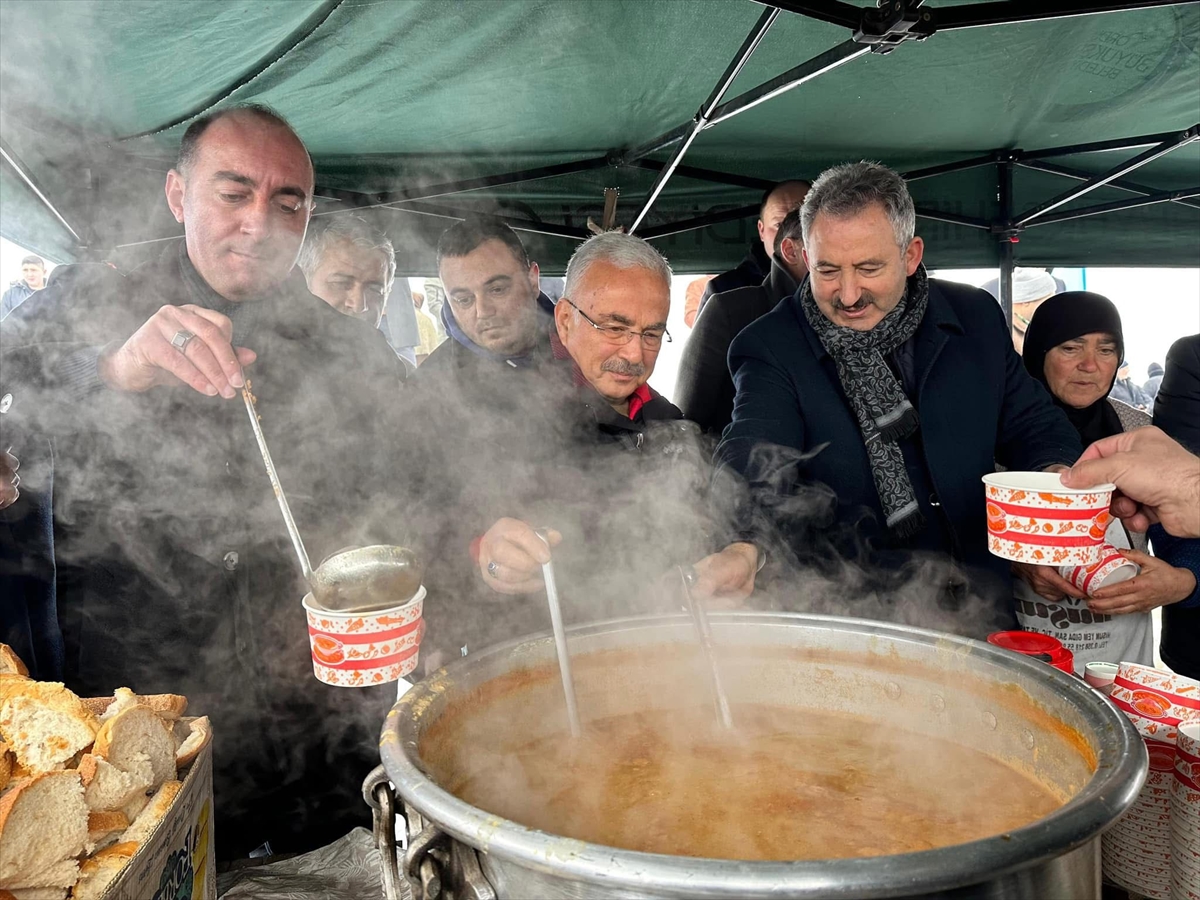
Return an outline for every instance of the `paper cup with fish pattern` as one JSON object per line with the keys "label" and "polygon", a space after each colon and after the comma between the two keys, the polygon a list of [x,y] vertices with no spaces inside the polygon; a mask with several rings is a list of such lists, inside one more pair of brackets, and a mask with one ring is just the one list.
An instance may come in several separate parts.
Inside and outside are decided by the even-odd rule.
{"label": "paper cup with fish pattern", "polygon": [[1111,515],[1109,508],[1114,485],[1107,484],[1081,490],[1064,487],[1057,472],[999,472],[984,476],[989,551],[996,555],[1016,562],[1057,566],[1086,566],[1098,562]]}
{"label": "paper cup with fish pattern", "polygon": [[1059,570],[1064,579],[1089,596],[1093,596],[1099,589],[1132,579],[1140,573],[1140,567],[1122,555],[1119,549],[1107,543],[1101,545],[1099,559],[1094,563],[1084,566],[1062,566]]}
{"label": "paper cup with fish pattern", "polygon": [[409,601],[394,607],[367,612],[340,612],[327,610],[315,605],[311,594],[305,596],[303,603],[307,618],[314,673],[318,680],[334,686],[365,687],[394,682],[415,670],[424,627],[422,613],[426,590],[423,585]]}

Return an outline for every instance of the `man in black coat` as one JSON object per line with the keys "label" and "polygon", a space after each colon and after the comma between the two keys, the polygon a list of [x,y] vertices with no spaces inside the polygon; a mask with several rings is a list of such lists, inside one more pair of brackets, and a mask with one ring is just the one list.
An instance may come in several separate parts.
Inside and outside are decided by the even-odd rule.
{"label": "man in black coat", "polygon": [[283,119],[260,107],[243,107],[211,114],[189,126],[166,185],[167,202],[186,233],[159,258],[123,278],[104,266],[76,266],[45,291],[34,315],[4,330],[4,390],[13,392],[18,432],[49,436],[55,451],[54,502],[59,614],[66,648],[65,681],[82,696],[102,696],[125,684],[140,693],[179,692],[213,722],[218,858],[243,856],[265,843],[275,852],[310,850],[369,820],[357,788],[375,758],[378,727],[394,687],[361,692],[324,686],[313,677],[301,600],[305,591],[239,392],[252,381],[260,419],[313,561],[346,546],[381,538],[402,541],[385,526],[404,499],[378,496],[378,484],[403,435],[391,420],[404,370],[378,330],[340,314],[308,292],[294,265],[312,208],[313,168],[303,144]]}
{"label": "man in black coat", "polygon": [[757,240],[753,241],[744,260],[735,268],[716,276],[706,286],[700,301],[699,310],[703,310],[709,299],[714,295],[744,287],[752,287],[760,284],[769,274],[777,229],[787,214],[801,205],[810,186],[809,182],[804,180],[787,180],[774,185],[763,193],[760,203],[760,215],[757,221]]}
{"label": "man in black coat", "polygon": [[719,435],[731,420],[735,392],[727,361],[729,346],[738,333],[794,293],[807,274],[801,243],[800,212],[798,208],[788,213],[778,228],[769,273],[760,285],[727,291],[712,297],[697,320],[683,353],[677,379],[677,398],[685,417],[699,425],[704,432]]}
{"label": "man in black coat", "polygon": [[[734,339],[729,360],[737,392],[733,418],[715,455],[719,471],[746,479],[753,500],[738,511],[737,542],[723,551],[722,570],[738,568],[751,585],[756,551],[774,547],[784,563],[850,578],[848,562],[857,566],[856,589],[883,597],[883,607],[859,607],[864,615],[891,615],[978,635],[1013,621],[1009,564],[988,554],[982,477],[1000,464],[1013,469],[1040,470],[1069,465],[1080,452],[1078,435],[1041,386],[1027,375],[1009,340],[1002,313],[991,298],[977,289],[929,280],[921,264],[923,244],[914,234],[915,210],[903,180],[888,168],[866,162],[833,167],[816,180],[802,210],[804,252],[811,274],[800,290]],[[889,608],[889,593],[908,581],[919,566],[928,575],[923,610]],[[995,604],[955,622],[934,615],[963,607],[968,587]],[[856,605],[847,601],[841,609],[855,615]],[[1058,577],[1050,568],[1038,576]]]}
{"label": "man in black coat", "polygon": [[[1200,454],[1200,334],[1178,339],[1169,350],[1162,380],[1154,405],[1153,423],[1193,453]],[[1164,662],[1175,671],[1192,678],[1200,679],[1200,585],[1190,598],[1163,607],[1160,653]],[[1200,539],[1179,538],[1169,534],[1156,523],[1149,532],[1155,554],[1174,566],[1190,568],[1200,583]]]}
{"label": "man in black coat", "polygon": [[[695,426],[647,384],[664,340],[670,299],[670,269],[660,255],[640,238],[607,232],[581,245],[568,266],[565,293],[555,307],[548,351],[524,370],[525,378],[506,378],[507,390],[517,392],[495,412],[474,406],[460,434],[453,429],[440,435],[447,493],[456,526],[434,563],[445,579],[437,592],[449,602],[431,615],[425,641],[451,657],[549,627],[540,566],[553,554],[567,624],[645,612],[672,612],[678,600],[677,579],[665,591],[658,581],[673,565],[690,564],[712,548],[705,492],[711,468]],[[535,531],[547,527],[547,544]]]}

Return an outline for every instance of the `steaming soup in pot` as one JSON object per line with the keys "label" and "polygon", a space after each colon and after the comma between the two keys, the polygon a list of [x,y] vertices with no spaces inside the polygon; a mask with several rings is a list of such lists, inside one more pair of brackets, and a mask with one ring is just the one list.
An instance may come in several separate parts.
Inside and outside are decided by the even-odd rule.
{"label": "steaming soup in pot", "polygon": [[736,732],[729,734],[716,729],[712,706],[620,715],[588,723],[580,740],[563,734],[535,740],[508,752],[485,751],[445,785],[467,803],[528,826],[593,843],[639,851],[701,857],[758,860],[826,859],[894,854],[932,849],[1000,834],[1045,816],[1066,801],[1040,783],[992,757],[957,744],[846,715],[761,705],[735,707]]}

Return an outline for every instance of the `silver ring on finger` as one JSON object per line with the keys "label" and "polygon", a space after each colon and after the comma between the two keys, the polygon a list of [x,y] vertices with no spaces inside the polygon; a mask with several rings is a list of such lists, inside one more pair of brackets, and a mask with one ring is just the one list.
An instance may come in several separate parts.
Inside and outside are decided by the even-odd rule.
{"label": "silver ring on finger", "polygon": [[486,568],[489,575],[493,577],[497,577],[500,566],[497,562],[493,560],[488,563]]}
{"label": "silver ring on finger", "polygon": [[180,330],[175,333],[170,342],[172,346],[176,348],[181,353],[185,353],[187,345],[195,338],[195,334],[185,330]]}

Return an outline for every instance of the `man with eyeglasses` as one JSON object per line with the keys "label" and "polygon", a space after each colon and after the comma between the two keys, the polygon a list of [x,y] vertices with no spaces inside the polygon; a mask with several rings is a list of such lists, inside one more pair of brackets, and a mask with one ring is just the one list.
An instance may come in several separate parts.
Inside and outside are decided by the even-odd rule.
{"label": "man with eyeglasses", "polygon": [[[666,588],[660,579],[675,565],[691,565],[710,548],[706,487],[712,470],[695,425],[647,384],[667,334],[672,273],[665,259],[642,239],[609,231],[581,244],[568,265],[563,296],[555,306],[549,334],[550,354],[535,367],[536,377],[523,382],[518,412],[502,441],[478,441],[479,429],[492,427],[487,414],[477,416],[470,431],[446,441],[445,457],[458,500],[455,517],[480,522],[469,549],[473,560],[471,583],[452,595],[429,588],[427,643],[454,657],[494,643],[549,628],[541,566],[553,556],[567,624],[637,613],[673,611],[678,577]],[[469,460],[459,447],[474,446]]]}

